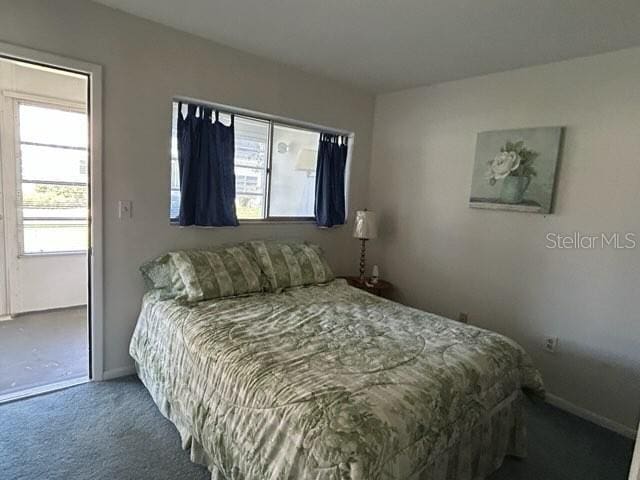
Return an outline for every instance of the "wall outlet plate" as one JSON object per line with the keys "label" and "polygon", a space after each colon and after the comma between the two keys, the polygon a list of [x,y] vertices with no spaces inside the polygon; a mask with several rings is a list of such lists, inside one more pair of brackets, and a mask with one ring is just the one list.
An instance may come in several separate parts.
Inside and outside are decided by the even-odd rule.
{"label": "wall outlet plate", "polygon": [[545,337],[544,338],[544,342],[543,347],[547,352],[551,353],[555,353],[557,349],[558,345],[558,337],[551,336],[547,336]]}

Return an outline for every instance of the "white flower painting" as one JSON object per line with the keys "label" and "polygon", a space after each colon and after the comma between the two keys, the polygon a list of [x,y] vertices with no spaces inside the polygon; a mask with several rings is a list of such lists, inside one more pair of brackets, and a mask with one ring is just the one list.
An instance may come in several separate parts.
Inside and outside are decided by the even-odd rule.
{"label": "white flower painting", "polygon": [[512,151],[508,152],[505,151],[500,153],[493,158],[493,160],[489,161],[489,169],[486,174],[489,181],[492,185],[498,180],[500,180],[504,178],[519,168],[521,158],[517,153]]}
{"label": "white flower painting", "polygon": [[470,206],[475,208],[496,209],[535,213],[551,213],[555,179],[563,132],[562,127],[541,127],[535,128],[482,132],[478,134],[470,198]]}

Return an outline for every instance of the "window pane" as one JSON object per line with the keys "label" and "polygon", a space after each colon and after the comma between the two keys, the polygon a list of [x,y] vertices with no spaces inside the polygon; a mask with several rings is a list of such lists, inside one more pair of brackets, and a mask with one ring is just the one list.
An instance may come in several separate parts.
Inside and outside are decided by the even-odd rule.
{"label": "window pane", "polygon": [[171,159],[177,162],[178,158],[177,132],[178,112],[178,103],[174,102],[172,110],[172,122],[171,149]]}
{"label": "window pane", "polygon": [[25,220],[23,224],[24,236],[24,253],[64,252],[77,251],[86,251],[88,244],[88,231],[86,222],[78,221],[43,221]]}
{"label": "window pane", "polygon": [[171,189],[174,190],[178,190],[180,189],[179,166],[177,158],[172,158],[171,163]]}
{"label": "window pane", "polygon": [[87,150],[74,150],[52,147],[46,147],[27,145],[21,145],[22,177],[25,180],[33,180],[56,181],[87,183],[88,175],[87,167],[88,155]]}
{"label": "window pane", "polygon": [[241,166],[259,168],[266,168],[269,127],[268,122],[241,117],[236,116],[234,121],[235,127],[235,162],[236,168]]}
{"label": "window pane", "polygon": [[242,194],[246,193],[251,194],[257,194],[264,195],[265,185],[265,170],[264,170],[235,166],[236,186],[236,194]]}
{"label": "window pane", "polygon": [[19,104],[20,141],[62,146],[88,148],[88,119],[87,114],[39,106]]}
{"label": "window pane", "polygon": [[180,191],[172,189],[171,191],[170,210],[170,220],[174,220],[178,218],[180,207]]}
{"label": "window pane", "polygon": [[22,183],[23,253],[40,253],[82,251],[87,250],[88,187],[84,186],[57,185],[52,184]]}
{"label": "window pane", "polygon": [[269,215],[273,217],[314,217],[315,188],[315,176],[319,133],[275,124],[273,132],[272,170]]}

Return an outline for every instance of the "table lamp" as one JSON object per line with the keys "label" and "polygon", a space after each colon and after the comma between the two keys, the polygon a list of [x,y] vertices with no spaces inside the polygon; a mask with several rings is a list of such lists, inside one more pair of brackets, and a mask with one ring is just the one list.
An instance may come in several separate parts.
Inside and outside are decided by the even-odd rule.
{"label": "table lamp", "polygon": [[356,213],[353,237],[361,240],[360,268],[359,275],[360,281],[364,283],[365,277],[365,269],[366,241],[368,240],[377,238],[377,219],[375,213],[365,209],[357,211]]}

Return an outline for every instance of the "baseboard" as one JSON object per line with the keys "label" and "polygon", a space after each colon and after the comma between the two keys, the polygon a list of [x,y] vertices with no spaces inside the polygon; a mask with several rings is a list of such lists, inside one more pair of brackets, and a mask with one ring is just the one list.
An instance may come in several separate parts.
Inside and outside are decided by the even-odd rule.
{"label": "baseboard", "polygon": [[602,427],[629,438],[635,439],[637,432],[631,428],[581,407],[553,394],[547,393],[546,398],[547,403],[567,412],[591,422]]}
{"label": "baseboard", "polygon": [[125,376],[128,376],[136,373],[135,367],[132,365],[130,366],[113,369],[108,370],[103,373],[103,380],[110,380]]}

